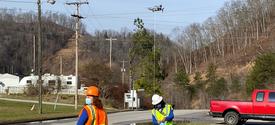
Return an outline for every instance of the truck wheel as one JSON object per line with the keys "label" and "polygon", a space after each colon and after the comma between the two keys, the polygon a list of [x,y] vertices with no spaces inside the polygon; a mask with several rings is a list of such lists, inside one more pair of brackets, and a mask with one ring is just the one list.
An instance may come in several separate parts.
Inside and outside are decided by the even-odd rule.
{"label": "truck wheel", "polygon": [[227,125],[237,125],[239,121],[240,117],[239,119],[239,114],[233,111],[229,111],[231,112],[227,112],[224,117],[224,120]]}

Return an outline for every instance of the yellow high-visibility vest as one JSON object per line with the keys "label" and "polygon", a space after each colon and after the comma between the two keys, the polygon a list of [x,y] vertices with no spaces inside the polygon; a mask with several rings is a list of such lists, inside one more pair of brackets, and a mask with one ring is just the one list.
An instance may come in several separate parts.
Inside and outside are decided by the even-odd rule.
{"label": "yellow high-visibility vest", "polygon": [[[155,117],[157,121],[159,121],[163,119],[168,116],[169,116],[170,112],[172,108],[173,107],[169,104],[166,104],[164,108],[161,112],[155,109],[152,110],[152,113],[154,117]],[[173,125],[173,121],[166,121],[163,123],[161,124],[168,125]]]}

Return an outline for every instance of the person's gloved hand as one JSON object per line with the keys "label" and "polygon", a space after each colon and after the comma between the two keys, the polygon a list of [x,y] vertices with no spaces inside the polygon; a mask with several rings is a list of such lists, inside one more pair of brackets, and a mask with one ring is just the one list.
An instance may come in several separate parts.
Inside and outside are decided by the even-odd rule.
{"label": "person's gloved hand", "polygon": [[165,123],[163,122],[158,125],[165,125]]}
{"label": "person's gloved hand", "polygon": [[159,121],[158,120],[159,125],[166,125],[164,124],[165,122],[165,116],[164,118]]}

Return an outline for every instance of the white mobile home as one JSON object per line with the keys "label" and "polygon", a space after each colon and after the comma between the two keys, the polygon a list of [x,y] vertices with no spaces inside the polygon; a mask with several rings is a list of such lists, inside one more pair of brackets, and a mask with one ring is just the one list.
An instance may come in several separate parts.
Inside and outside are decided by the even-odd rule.
{"label": "white mobile home", "polygon": [[[44,87],[45,86],[57,86],[59,82],[60,84],[61,82],[61,86],[63,87],[70,88],[75,87],[76,84],[75,80],[75,76],[71,75],[70,76],[66,76],[60,75],[62,76],[57,76],[49,74],[44,74],[42,77]],[[32,76],[27,76],[22,79],[21,80],[19,84],[20,87],[24,87],[29,84],[34,84],[34,86],[37,82],[38,78],[38,76],[30,75]]]}
{"label": "white mobile home", "polygon": [[59,75],[59,77],[61,81],[61,86],[69,88],[74,88],[76,85],[76,77],[72,75],[66,76],[61,75],[60,77]]}
{"label": "white mobile home", "polygon": [[24,87],[28,85],[29,84],[36,84],[37,80],[38,80],[38,76],[30,75],[32,76],[26,76],[21,79],[19,85],[19,87]]}
{"label": "white mobile home", "polygon": [[6,73],[4,74],[0,74],[0,87],[6,88],[9,87],[14,87],[18,86],[19,82],[19,77],[18,76]]}
{"label": "white mobile home", "polygon": [[56,76],[52,74],[53,75],[49,74],[44,74],[42,77],[43,83],[44,85],[49,86],[58,86],[58,82],[59,84],[61,82],[58,76]]}
{"label": "white mobile home", "polygon": [[[59,79],[58,76],[48,74],[44,74],[42,77],[44,87],[45,86],[51,85],[52,86],[57,85]],[[19,84],[20,87],[24,87],[29,84],[34,84],[34,86],[37,82],[38,78],[38,76],[32,75],[30,76],[26,76],[22,78]]]}

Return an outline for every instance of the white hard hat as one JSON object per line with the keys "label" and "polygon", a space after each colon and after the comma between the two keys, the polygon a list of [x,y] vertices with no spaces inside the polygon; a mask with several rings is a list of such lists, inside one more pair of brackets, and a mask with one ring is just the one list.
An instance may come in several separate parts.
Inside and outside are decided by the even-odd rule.
{"label": "white hard hat", "polygon": [[157,95],[159,94],[154,94],[152,97],[152,104],[155,105],[161,102],[163,98],[164,97]]}

